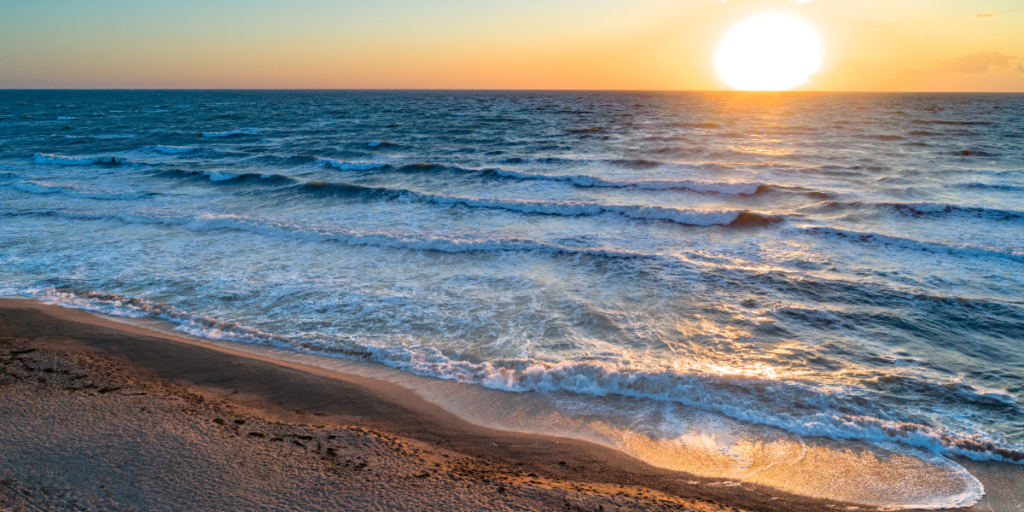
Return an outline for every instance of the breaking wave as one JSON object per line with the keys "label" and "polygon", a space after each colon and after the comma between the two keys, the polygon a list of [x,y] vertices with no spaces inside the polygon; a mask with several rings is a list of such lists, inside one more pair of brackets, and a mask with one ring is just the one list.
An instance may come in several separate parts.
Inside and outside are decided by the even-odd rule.
{"label": "breaking wave", "polygon": [[562,216],[594,216],[604,214],[617,214],[631,219],[669,221],[683,225],[700,226],[724,225],[743,226],[765,226],[782,222],[784,217],[739,209],[729,210],[700,210],[651,205],[620,205],[567,201],[544,201],[451,196],[427,193],[395,188],[366,186],[342,182],[300,182],[294,178],[272,173],[234,173],[214,171],[192,171],[172,170],[161,173],[166,176],[185,177],[203,177],[212,182],[233,181],[252,181],[258,177],[261,182],[284,183],[295,183],[292,187],[283,190],[309,195],[388,200],[420,201],[443,205],[459,205],[471,208],[479,208],[511,211],[523,214],[536,214]]}
{"label": "breaking wave", "polygon": [[699,210],[650,205],[619,205],[566,201],[542,201],[519,199],[505,199],[436,195],[402,189],[364,186],[345,183],[309,182],[299,186],[300,190],[325,195],[358,196],[366,198],[417,200],[443,205],[459,205],[472,208],[499,209],[526,214],[537,214],[563,216],[592,216],[609,213],[640,220],[660,220],[695,226],[728,225],[768,225],[781,222],[783,217],[741,210]]}
{"label": "breaking wave", "polygon": [[345,161],[326,158],[316,159],[326,166],[345,171],[364,171],[378,169],[390,169],[402,173],[433,173],[446,171],[461,174],[476,175],[498,179],[509,179],[519,181],[545,181],[560,182],[583,188],[629,188],[641,190],[683,190],[701,193],[714,193],[726,195],[751,195],[779,190],[792,190],[794,187],[783,187],[753,182],[723,182],[685,179],[681,180],[619,180],[603,178],[594,175],[582,174],[563,175],[536,173],[495,168],[473,169],[450,165],[423,163],[398,166],[380,162],[354,161]]}
{"label": "breaking wave", "polygon": [[69,166],[103,164],[111,165],[134,164],[140,163],[119,156],[113,155],[91,156],[65,156],[59,155],[38,153],[33,156],[33,160],[36,164],[57,165]]}
{"label": "breaking wave", "polygon": [[206,138],[221,138],[245,135],[252,135],[256,134],[260,130],[252,129],[238,129],[234,130],[219,132],[203,132],[201,135]]}
{"label": "breaking wave", "polygon": [[[1024,462],[1024,446],[1005,446],[975,434],[951,432],[940,427],[900,417],[892,411],[872,405],[870,391],[862,388],[724,375],[635,369],[611,362],[580,361],[550,362],[524,358],[481,363],[452,359],[434,347],[374,346],[349,338],[321,339],[275,334],[237,322],[194,313],[150,300],[107,293],[79,292],[49,288],[22,291],[47,303],[127,317],[158,317],[178,323],[176,330],[199,337],[270,345],[336,357],[376,362],[418,374],[511,392],[571,393],[594,396],[620,395],[678,403],[750,423],[776,427],[801,436],[813,436],[844,440],[856,440],[883,445],[894,443],[921,448],[946,456],[961,456],[980,461]],[[1003,408],[1020,409],[1010,396],[983,392],[964,385],[955,390],[965,400],[980,400]]]}
{"label": "breaking wave", "polygon": [[934,217],[953,216],[975,217],[993,220],[1024,220],[1024,212],[980,207],[975,207],[944,203],[870,203],[855,201],[842,202],[838,201],[826,201],[803,208],[804,211],[814,211],[818,212],[827,211],[866,210],[883,211],[921,217],[930,216]]}
{"label": "breaking wave", "polygon": [[180,154],[190,152],[195,150],[196,148],[192,147],[182,146],[175,146],[155,145],[150,148],[151,150],[159,153],[171,155],[176,154]]}
{"label": "breaking wave", "polygon": [[1024,262],[1024,252],[1014,250],[970,245],[949,245],[936,242],[923,241],[910,238],[867,232],[859,232],[828,227],[812,226],[800,228],[805,233],[830,237],[860,243],[888,247],[894,247],[907,250],[928,252],[935,254],[946,254],[970,258],[998,258]]}
{"label": "breaking wave", "polygon": [[273,173],[236,173],[224,171],[200,170],[190,170],[170,169],[172,170],[162,171],[155,174],[161,176],[179,178],[202,179],[212,182],[248,182],[258,180],[262,183],[297,183],[298,181],[293,178],[279,174]]}
{"label": "breaking wave", "polygon": [[357,161],[345,161],[321,157],[317,157],[316,161],[333,168],[348,171],[362,171],[387,167],[389,165],[384,163]]}

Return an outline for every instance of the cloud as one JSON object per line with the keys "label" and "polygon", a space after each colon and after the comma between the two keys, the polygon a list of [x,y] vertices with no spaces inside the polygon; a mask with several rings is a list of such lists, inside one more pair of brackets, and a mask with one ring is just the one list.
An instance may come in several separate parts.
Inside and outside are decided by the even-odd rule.
{"label": "cloud", "polygon": [[985,13],[981,14],[978,14],[974,17],[981,18],[987,18],[996,16],[996,14],[994,13]]}
{"label": "cloud", "polygon": [[1009,62],[1015,59],[1015,57],[1002,54],[998,52],[982,52],[958,58],[951,61],[944,62],[935,67],[932,71],[936,73],[970,73],[972,74],[983,73],[993,70],[1005,69],[1010,67]]}

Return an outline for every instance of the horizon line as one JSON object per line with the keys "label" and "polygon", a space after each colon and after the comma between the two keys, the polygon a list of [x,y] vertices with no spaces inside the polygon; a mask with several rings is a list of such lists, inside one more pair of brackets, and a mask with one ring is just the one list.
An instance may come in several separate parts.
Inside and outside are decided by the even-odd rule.
{"label": "horizon line", "polygon": [[740,94],[797,94],[804,93],[827,94],[1008,94],[1024,94],[1022,91],[960,91],[938,90],[756,90],[704,89],[532,89],[470,88],[461,89],[457,88],[245,88],[155,88],[110,87],[66,88],[8,88],[0,87],[0,92],[57,91],[74,91],[78,92],[95,91],[205,92],[217,91],[228,92],[254,91],[275,92],[322,92],[326,91],[341,92],[547,92],[632,93],[717,93]]}

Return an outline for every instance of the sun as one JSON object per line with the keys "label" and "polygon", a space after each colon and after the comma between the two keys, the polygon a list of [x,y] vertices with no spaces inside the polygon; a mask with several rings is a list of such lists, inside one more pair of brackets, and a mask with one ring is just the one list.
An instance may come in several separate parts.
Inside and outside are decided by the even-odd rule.
{"label": "sun", "polygon": [[808,81],[811,75],[819,71],[824,57],[824,47],[820,34],[810,23],[794,15],[781,12],[763,12],[749,17],[737,23],[726,32],[716,50],[714,61],[715,69],[722,80],[737,90],[788,90]]}

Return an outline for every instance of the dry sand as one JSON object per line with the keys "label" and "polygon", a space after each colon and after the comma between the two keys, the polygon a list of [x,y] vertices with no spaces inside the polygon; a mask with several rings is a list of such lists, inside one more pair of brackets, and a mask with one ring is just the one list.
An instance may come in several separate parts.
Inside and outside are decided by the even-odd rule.
{"label": "dry sand", "polygon": [[42,305],[33,301],[0,299],[0,510],[664,510],[846,510],[846,505],[802,498],[751,485],[711,486],[709,480],[656,468],[608,448],[576,440],[499,431],[470,424],[392,383],[255,357],[116,322],[86,312]]}

